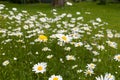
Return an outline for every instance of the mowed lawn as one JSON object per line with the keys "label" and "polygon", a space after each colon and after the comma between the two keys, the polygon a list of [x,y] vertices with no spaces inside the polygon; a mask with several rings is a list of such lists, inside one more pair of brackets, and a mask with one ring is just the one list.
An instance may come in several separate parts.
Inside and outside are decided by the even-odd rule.
{"label": "mowed lawn", "polygon": [[103,78],[106,74],[110,74],[106,77],[114,80],[120,80],[120,44],[120,4],[116,4],[98,5],[92,2],[85,2],[75,3],[71,6],[66,5],[63,7],[52,7],[51,4],[35,3],[37,4],[16,4],[4,2],[0,2],[0,4],[5,4],[5,9],[1,10],[0,17],[0,80],[100,80],[98,79],[102,74]]}

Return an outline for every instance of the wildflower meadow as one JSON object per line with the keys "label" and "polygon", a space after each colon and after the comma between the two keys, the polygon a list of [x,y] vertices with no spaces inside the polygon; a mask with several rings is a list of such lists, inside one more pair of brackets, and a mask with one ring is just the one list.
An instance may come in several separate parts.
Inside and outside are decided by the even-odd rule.
{"label": "wildflower meadow", "polygon": [[[110,23],[103,21],[101,17],[97,16],[93,19],[87,19],[82,15],[91,16],[93,13],[89,11],[84,12],[78,11],[72,12],[63,12],[59,13],[59,8],[48,10],[49,14],[45,13],[45,11],[37,11],[33,13],[32,13],[26,10],[15,7],[11,7],[11,8],[8,7],[4,4],[0,4],[0,80],[120,80],[120,31],[118,30],[112,29],[108,27]],[[68,1],[67,6],[71,7],[73,4],[69,2]]]}

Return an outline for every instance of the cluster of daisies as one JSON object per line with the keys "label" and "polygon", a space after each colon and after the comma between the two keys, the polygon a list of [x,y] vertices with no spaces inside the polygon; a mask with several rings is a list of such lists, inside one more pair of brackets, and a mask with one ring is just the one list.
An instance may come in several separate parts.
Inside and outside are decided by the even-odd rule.
{"label": "cluster of daisies", "polygon": [[[31,71],[34,71],[36,73],[42,73],[42,75],[45,71],[46,72],[47,63],[45,62],[40,62],[42,63],[38,63],[33,66],[33,70]],[[102,75],[98,77],[96,77],[96,80],[115,80],[115,76],[113,75],[110,74],[112,73],[106,73],[105,76]],[[85,67],[87,67],[87,69],[85,73],[86,75],[90,74],[89,75],[93,74],[93,69],[94,69],[96,65],[92,63],[90,64],[89,64]],[[62,76],[58,75],[53,75],[47,80],[63,80]],[[77,71],[80,72],[82,72],[82,70]],[[77,66],[72,67],[74,68]]]}
{"label": "cluster of daisies", "polygon": [[[37,64],[36,63],[33,67],[33,68],[32,72],[33,71],[36,73],[40,73],[44,74],[42,73],[46,72],[47,63],[46,62],[42,62]],[[47,80],[63,80],[62,77],[63,76],[57,75],[53,75]]]}
{"label": "cluster of daisies", "polygon": [[[20,11],[16,8],[9,9],[4,6],[6,5],[0,4],[0,19],[4,19],[2,20],[7,22],[3,23],[5,22],[0,22],[0,44],[5,46],[1,46],[0,50],[5,52],[6,48],[6,44],[13,44],[16,46],[10,45],[7,48],[9,51],[15,48],[19,50],[19,48],[21,48],[30,51],[25,55],[30,55],[32,54],[30,46],[35,46],[36,50],[37,48],[36,44],[43,45],[39,49],[43,52],[47,52],[51,53],[46,56],[46,59],[50,60],[55,57],[60,57],[52,54],[52,51],[55,50],[47,45],[53,45],[54,42],[54,46],[59,46],[60,50],[64,50],[65,53],[68,53],[72,51],[77,49],[76,53],[74,54],[64,54],[64,59],[61,57],[59,58],[61,63],[65,63],[65,61],[71,61],[76,62],[76,61],[81,59],[82,58],[77,54],[80,50],[84,49],[93,55],[92,58],[92,62],[90,63],[86,63],[86,66],[84,66],[84,70],[80,69],[76,69],[76,75],[78,72],[78,74],[82,73],[86,76],[91,76],[98,73],[95,70],[97,66],[96,61],[97,63],[102,62],[100,57],[99,59],[99,57],[103,52],[106,53],[111,49],[112,50],[117,50],[119,49],[119,45],[118,43],[119,41],[114,41],[113,38],[117,40],[119,40],[120,38],[120,34],[117,30],[107,29],[108,28],[102,26],[108,26],[108,23],[102,21],[101,18],[96,18],[95,20],[91,20],[87,22],[85,22],[84,18],[79,11],[74,14],[77,16],[72,16],[74,15],[70,13],[66,13],[58,14],[58,13],[56,9],[51,10],[52,14],[53,12],[53,17],[48,17],[45,13],[38,11],[36,14],[32,15],[27,11],[25,10]],[[44,63],[43,61],[36,64],[31,64],[33,65],[32,70],[35,74],[39,74],[39,73],[43,74],[47,71],[47,67],[49,66],[47,61],[45,62]],[[115,76],[110,73],[105,72],[105,76],[101,75],[97,77],[94,77],[95,80],[115,80]],[[54,74],[47,79],[50,80],[62,80],[65,78],[60,75]],[[120,61],[120,54],[115,54],[111,59],[119,63]],[[2,65],[5,66],[9,65],[11,61],[7,59],[2,62]],[[81,65],[77,64],[73,64],[72,68],[69,64],[68,67],[71,67],[71,71],[79,67]],[[17,61],[18,58],[14,56],[12,60]],[[92,13],[88,12],[85,12],[86,15],[90,15]],[[38,50],[34,53],[37,55],[40,54]],[[72,4],[68,2],[66,3],[71,6]],[[7,54],[4,52],[2,52],[2,56],[3,55]],[[80,55],[85,52],[83,52],[79,54]],[[82,77],[78,77],[79,80]],[[86,53],[85,53],[85,54],[89,55]]]}

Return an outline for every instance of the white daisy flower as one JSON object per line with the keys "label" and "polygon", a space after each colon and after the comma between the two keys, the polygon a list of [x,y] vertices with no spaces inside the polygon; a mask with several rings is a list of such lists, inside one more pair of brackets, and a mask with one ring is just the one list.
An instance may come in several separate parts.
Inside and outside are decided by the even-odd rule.
{"label": "white daisy flower", "polygon": [[67,36],[69,35],[64,35],[62,33],[59,37],[59,40],[63,42],[66,42],[67,43],[71,41],[71,37]]}
{"label": "white daisy flower", "polygon": [[120,54],[118,54],[114,56],[114,59],[119,62],[120,62]]}
{"label": "white daisy flower", "polygon": [[10,62],[9,60],[5,60],[2,64],[3,66],[7,66]]}
{"label": "white daisy flower", "polygon": [[75,56],[71,55],[67,55],[66,58],[66,60],[76,60]]}
{"label": "white daisy flower", "polygon": [[62,76],[58,75],[53,75],[47,80],[63,80]]}
{"label": "white daisy flower", "polygon": [[96,77],[96,80],[115,80],[115,77],[109,73],[106,73],[105,76],[102,75],[98,77]]}
{"label": "white daisy flower", "polygon": [[68,14],[67,17],[72,17],[72,14]]}
{"label": "white daisy flower", "polygon": [[60,62],[63,63],[64,63],[63,59],[61,58],[60,57]]}
{"label": "white daisy flower", "polygon": [[51,59],[53,56],[54,55],[49,55],[48,54],[47,59]]}
{"label": "white daisy flower", "polygon": [[106,48],[102,45],[99,45],[97,46],[98,50],[104,50]]}
{"label": "white daisy flower", "polygon": [[22,9],[22,13],[27,13],[27,11],[23,10]]}
{"label": "white daisy flower", "polygon": [[46,22],[48,20],[45,18],[40,18],[39,20],[42,22]]}
{"label": "white daisy flower", "polygon": [[74,68],[78,67],[78,65],[74,65],[73,67],[72,65],[72,69],[76,69]]}
{"label": "white daisy flower", "polygon": [[86,67],[91,70],[92,70],[97,66],[95,64],[91,63],[89,65],[88,63]]}
{"label": "white daisy flower", "polygon": [[105,80],[115,80],[115,77],[109,73],[106,73],[105,76]]}
{"label": "white daisy flower", "polygon": [[113,38],[114,37],[113,33],[107,33],[107,37],[109,38]]}
{"label": "white daisy flower", "polygon": [[15,57],[12,59],[16,61],[18,59]]}
{"label": "white daisy flower", "polygon": [[74,44],[76,46],[74,47],[79,47],[83,46],[83,43],[82,42],[79,42]]}
{"label": "white daisy flower", "polygon": [[96,51],[92,51],[92,53],[96,56],[100,54],[101,53],[99,53]]}
{"label": "white daisy flower", "polygon": [[84,71],[80,69],[81,70],[77,70],[77,73],[80,73]]}
{"label": "white daisy flower", "polygon": [[31,71],[34,71],[36,73],[42,73],[46,72],[47,63],[43,62],[36,64],[33,66],[33,70]]}
{"label": "white daisy flower", "polygon": [[72,49],[69,47],[65,47],[64,50],[66,51],[70,51]]}
{"label": "white daisy flower", "polygon": [[82,14],[80,12],[76,12],[77,16],[78,15]]}
{"label": "white daisy flower", "polygon": [[95,37],[99,38],[103,38],[105,36],[102,34],[95,34]]}
{"label": "white daisy flower", "polygon": [[91,12],[85,12],[85,14],[91,14]]}
{"label": "white daisy flower", "polygon": [[63,42],[59,41],[56,43],[60,46],[64,46],[65,44]]}
{"label": "white daisy flower", "polygon": [[51,49],[47,47],[45,47],[41,50],[44,51],[51,51]]}
{"label": "white daisy flower", "polygon": [[72,3],[70,2],[66,2],[67,5],[72,6]]}
{"label": "white daisy flower", "polygon": [[80,39],[82,35],[81,35],[77,33],[74,33],[70,35],[73,39]]}
{"label": "white daisy flower", "polygon": [[29,28],[29,26],[28,25],[24,25],[23,27],[25,30]]}
{"label": "white daisy flower", "polygon": [[82,17],[77,17],[77,20],[82,20],[83,22],[84,18]]}
{"label": "white daisy flower", "polygon": [[117,38],[120,38],[120,33],[116,33],[114,36]]}
{"label": "white daisy flower", "polygon": [[84,72],[86,76],[89,75],[90,76],[95,73],[93,72],[95,71],[88,69],[86,70],[84,71],[86,72]]}
{"label": "white daisy flower", "polygon": [[13,11],[17,11],[17,8],[12,8]]}
{"label": "white daisy flower", "polygon": [[92,50],[93,49],[91,45],[88,44],[84,46],[87,50]]}
{"label": "white daisy flower", "polygon": [[0,4],[0,10],[4,9],[5,5],[4,4]]}
{"label": "white daisy flower", "polygon": [[110,41],[106,41],[106,44],[107,42],[109,46],[113,48],[117,49],[117,43],[115,42]]}
{"label": "white daisy flower", "polygon": [[93,62],[97,62],[98,60],[95,58],[92,59]]}
{"label": "white daisy flower", "polygon": [[96,18],[96,21],[101,22],[102,22],[101,18]]}

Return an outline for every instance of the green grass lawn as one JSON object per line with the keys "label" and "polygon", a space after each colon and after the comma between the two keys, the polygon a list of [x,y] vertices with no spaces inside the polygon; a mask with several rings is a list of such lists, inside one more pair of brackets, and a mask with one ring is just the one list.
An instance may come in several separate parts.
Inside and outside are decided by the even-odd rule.
{"label": "green grass lawn", "polygon": [[[0,3],[5,5],[4,9],[0,11],[0,71],[0,80],[100,80],[95,78],[101,75],[105,76],[105,73],[109,73],[112,75],[106,76],[110,78],[114,77],[116,78],[111,80],[120,80],[120,44],[119,46],[120,40],[120,4],[116,4],[98,5],[95,3],[87,2],[75,3],[71,6],[66,5],[63,7],[59,7],[55,8],[48,4],[44,4],[40,3],[36,4],[15,4],[4,2],[0,2]],[[59,79],[53,79],[55,74]],[[38,63],[43,63],[38,66],[37,62]],[[37,67],[34,67],[36,63]],[[54,9],[57,10],[58,11],[54,11]],[[62,79],[59,78],[62,77]]]}

